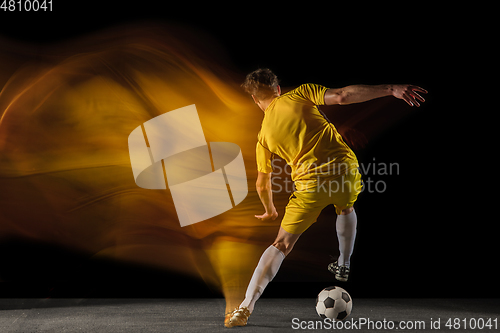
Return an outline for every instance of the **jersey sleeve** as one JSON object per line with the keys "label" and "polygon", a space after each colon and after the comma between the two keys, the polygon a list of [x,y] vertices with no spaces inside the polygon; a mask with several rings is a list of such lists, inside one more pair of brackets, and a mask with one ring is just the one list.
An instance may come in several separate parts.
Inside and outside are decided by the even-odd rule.
{"label": "jersey sleeve", "polygon": [[328,88],[321,85],[309,83],[301,85],[298,89],[297,87],[297,92],[304,98],[312,102],[313,104],[318,105],[325,105],[325,101],[324,100],[325,93]]}
{"label": "jersey sleeve", "polygon": [[268,150],[262,146],[263,145],[259,142],[258,141],[256,148],[256,155],[257,169],[259,172],[266,173],[270,173],[273,171],[272,164],[272,153]]}

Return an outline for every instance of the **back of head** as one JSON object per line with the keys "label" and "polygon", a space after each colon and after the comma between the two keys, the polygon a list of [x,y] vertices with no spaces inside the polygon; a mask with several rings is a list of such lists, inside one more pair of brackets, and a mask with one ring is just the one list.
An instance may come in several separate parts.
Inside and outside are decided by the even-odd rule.
{"label": "back of head", "polygon": [[265,68],[266,69],[258,69],[254,71],[247,75],[245,80],[242,86],[245,91],[250,94],[255,96],[259,100],[265,100],[274,96],[278,96],[278,79],[276,75],[269,69]]}

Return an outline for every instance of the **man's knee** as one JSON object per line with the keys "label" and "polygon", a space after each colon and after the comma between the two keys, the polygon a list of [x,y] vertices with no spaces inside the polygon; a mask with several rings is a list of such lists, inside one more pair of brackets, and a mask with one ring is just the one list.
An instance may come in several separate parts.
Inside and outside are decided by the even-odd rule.
{"label": "man's knee", "polygon": [[272,245],[279,250],[286,256],[292,249],[294,245],[300,236],[300,234],[293,234],[288,232],[281,227],[276,238],[273,244]]}
{"label": "man's knee", "polygon": [[285,242],[281,241],[275,241],[272,245],[279,250],[286,256],[292,250],[293,246],[293,244],[286,244]]}

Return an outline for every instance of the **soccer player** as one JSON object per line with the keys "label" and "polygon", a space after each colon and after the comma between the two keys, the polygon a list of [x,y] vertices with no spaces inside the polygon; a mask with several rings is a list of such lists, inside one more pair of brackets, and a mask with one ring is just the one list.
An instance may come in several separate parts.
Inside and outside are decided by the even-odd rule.
{"label": "soccer player", "polygon": [[295,189],[289,200],[277,237],[272,245],[265,250],[260,259],[246,291],[245,298],[239,307],[225,316],[225,327],[244,326],[253,310],[255,303],[278,271],[282,262],[291,250],[301,234],[315,222],[323,208],[330,204],[334,205],[337,213],[336,228],[340,255],[337,261],[329,265],[329,269],[339,281],[347,281],[350,269],[350,258],[355,242],[357,219],[353,206],[362,187],[356,156],[344,141],[334,126],[318,109],[316,105],[351,104],[391,95],[405,101],[412,106],[419,106],[425,99],[417,93],[427,93],[424,89],[411,85],[353,85],[342,88],[334,89],[315,84],[304,84],[293,90],[282,95],[276,75],[268,69],[259,69],[247,75],[242,86],[258,106],[265,113],[256,149],[256,156],[258,172],[256,188],[265,210],[264,214],[254,216],[263,221],[275,220],[278,216],[273,200],[271,185],[272,157],[276,155],[284,159],[291,168],[291,177],[294,183]]}

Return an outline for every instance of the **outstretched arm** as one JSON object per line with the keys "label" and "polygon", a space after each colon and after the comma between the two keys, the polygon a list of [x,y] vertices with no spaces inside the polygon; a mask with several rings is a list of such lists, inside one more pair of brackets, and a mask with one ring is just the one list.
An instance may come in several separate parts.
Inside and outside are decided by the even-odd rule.
{"label": "outstretched arm", "polygon": [[401,85],[353,85],[335,89],[328,89],[325,93],[324,99],[326,105],[331,105],[338,104],[342,105],[362,102],[385,96],[393,96],[397,98],[405,100],[410,106],[420,106],[419,101],[424,103],[425,99],[417,93],[428,93],[425,89],[413,85],[403,84]]}
{"label": "outstretched arm", "polygon": [[259,219],[264,221],[269,220],[274,220],[277,218],[278,214],[273,203],[272,191],[271,182],[271,173],[266,173],[258,172],[258,175],[256,185],[256,189],[263,205],[265,209],[265,213],[261,215],[255,215],[255,217]]}

